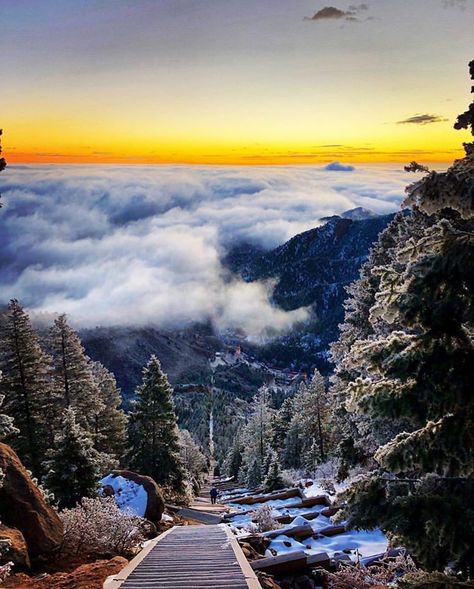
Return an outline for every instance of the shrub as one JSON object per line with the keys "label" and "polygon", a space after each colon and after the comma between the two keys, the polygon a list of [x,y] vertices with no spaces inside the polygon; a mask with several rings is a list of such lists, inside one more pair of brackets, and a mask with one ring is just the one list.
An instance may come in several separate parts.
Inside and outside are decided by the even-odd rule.
{"label": "shrub", "polygon": [[277,529],[282,526],[274,519],[273,514],[273,510],[271,506],[267,505],[263,505],[256,510],[252,514],[252,519],[257,525],[258,532],[264,532],[272,530]]}
{"label": "shrub", "polygon": [[394,558],[386,558],[377,564],[367,567],[359,562],[355,563],[349,563],[341,562],[339,570],[334,573],[326,573],[329,589],[368,589],[375,587],[386,586],[398,579],[409,573],[417,572],[417,568],[411,557],[404,555],[400,555]]}
{"label": "shrub", "polygon": [[97,498],[83,498],[79,506],[63,510],[60,514],[64,527],[63,553],[74,554],[84,553],[92,554],[111,553],[124,556],[129,555],[145,539],[147,530],[150,524],[142,518],[130,512],[119,510],[113,497],[101,497]]}

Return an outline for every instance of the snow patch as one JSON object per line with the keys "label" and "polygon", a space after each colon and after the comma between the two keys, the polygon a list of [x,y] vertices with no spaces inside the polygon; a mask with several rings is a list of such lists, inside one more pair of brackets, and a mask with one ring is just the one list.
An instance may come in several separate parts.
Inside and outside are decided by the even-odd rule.
{"label": "snow patch", "polygon": [[110,474],[103,478],[100,482],[101,486],[109,486],[113,488],[114,492],[114,498],[119,508],[124,511],[127,510],[143,518],[146,511],[148,496],[144,487],[131,480],[121,476]]}

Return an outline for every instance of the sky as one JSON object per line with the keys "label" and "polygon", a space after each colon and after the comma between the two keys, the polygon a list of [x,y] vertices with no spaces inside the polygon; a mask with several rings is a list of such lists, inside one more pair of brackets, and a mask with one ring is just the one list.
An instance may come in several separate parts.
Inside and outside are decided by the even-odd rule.
{"label": "sky", "polygon": [[467,64],[473,57],[474,0],[375,0],[353,4],[343,1],[291,0],[0,0],[2,79],[0,123],[4,130],[4,152],[9,163],[103,163],[272,164],[317,164],[336,160],[350,162],[404,162],[414,158],[424,162],[446,162],[461,154],[461,144],[468,136],[451,128],[457,114],[464,111],[470,97]]}
{"label": "sky", "polygon": [[225,270],[222,259],[232,246],[246,242],[265,249],[276,247],[297,234],[322,224],[320,219],[360,206],[381,214],[399,211],[406,183],[414,178],[397,165],[250,166],[118,165],[30,165],[10,165],[0,176],[3,207],[0,216],[0,290],[3,302],[16,297],[38,321],[50,322],[55,313],[67,313],[72,324],[78,327],[125,325],[152,325],[164,328],[185,326],[195,322],[211,322],[217,330],[242,329],[248,334],[258,336],[283,332],[309,316],[306,309],[285,312],[271,304],[272,284],[264,281],[247,283]]}

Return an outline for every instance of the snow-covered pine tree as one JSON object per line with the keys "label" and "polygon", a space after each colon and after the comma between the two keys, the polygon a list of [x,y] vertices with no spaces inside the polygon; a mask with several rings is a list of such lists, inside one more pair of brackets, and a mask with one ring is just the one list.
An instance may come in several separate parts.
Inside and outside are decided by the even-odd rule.
{"label": "snow-covered pine tree", "polygon": [[137,390],[137,394],[130,414],[129,429],[130,452],[129,459],[130,467],[143,474],[151,476],[157,483],[166,486],[179,493],[183,492],[185,479],[184,468],[181,458],[176,416],[172,396],[172,389],[158,359],[153,355],[143,372],[143,382]]}
{"label": "snow-covered pine tree", "polygon": [[271,445],[282,457],[285,446],[285,441],[287,437],[290,425],[294,412],[294,397],[288,395],[284,400],[279,409],[274,415],[272,423],[272,431],[273,435]]}
{"label": "snow-covered pine tree", "polygon": [[97,384],[92,373],[90,362],[86,355],[78,334],[68,325],[66,315],[58,316],[50,330],[49,343],[52,355],[56,379],[63,398],[63,406],[75,409],[77,418],[83,427],[92,434],[94,433],[95,417],[98,411],[103,410]]}
{"label": "snow-covered pine tree", "polygon": [[308,384],[302,383],[292,401],[293,414],[288,429],[283,454],[285,467],[293,468],[303,468],[309,472],[314,471],[316,465],[326,459],[330,446],[331,438],[329,434],[330,430],[330,403],[324,379],[316,369],[311,380]]}
{"label": "snow-covered pine tree", "polygon": [[75,506],[83,497],[92,497],[96,495],[98,489],[100,456],[94,448],[92,440],[89,433],[82,427],[77,419],[75,410],[67,407],[62,414],[62,430],[57,436],[55,448],[49,452],[49,459],[45,464],[47,471],[45,483],[49,491],[53,492],[60,508]]}
{"label": "snow-covered pine tree", "polygon": [[[5,414],[0,413],[0,441],[10,436],[15,433],[18,433],[18,429],[15,428],[13,418]],[[4,396],[0,394],[0,411],[4,401]],[[0,381],[1,379],[1,373],[0,375]]]}
{"label": "snow-covered pine tree", "polygon": [[243,429],[242,433],[243,453],[243,472],[246,473],[247,480],[252,470],[252,483],[256,486],[260,485],[265,475],[265,461],[268,451],[268,447],[273,436],[272,425],[275,412],[270,406],[271,396],[268,387],[264,386],[259,389],[252,403],[251,413],[247,423]]}
{"label": "snow-covered pine tree", "polygon": [[54,385],[52,374],[51,358],[42,351],[37,334],[33,328],[27,315],[17,300],[12,300],[9,305],[5,324],[2,332],[0,365],[2,373],[0,384],[0,390],[4,398],[5,411],[13,420],[18,432],[11,440],[11,444],[35,477],[40,478],[43,472],[42,463],[46,450],[53,445],[55,429],[58,423],[58,392]]}
{"label": "snow-covered pine tree", "polygon": [[331,355],[335,368],[331,381],[330,391],[333,435],[336,446],[335,453],[341,464],[339,476],[344,479],[350,468],[358,464],[370,469],[373,465],[373,456],[379,445],[385,443],[400,431],[407,430],[410,426],[407,420],[396,420],[380,416],[368,416],[347,410],[348,390],[349,384],[360,377],[366,378],[366,366],[355,359],[353,349],[356,342],[388,333],[394,329],[394,325],[386,322],[383,317],[378,317],[376,321],[371,321],[370,312],[375,303],[380,283],[380,268],[394,267],[401,271],[400,264],[397,259],[397,251],[399,246],[415,236],[421,238],[426,230],[434,221],[427,215],[415,210],[410,214],[400,212],[379,236],[360,272],[360,278],[346,288],[349,296],[345,303],[345,319],[341,326],[339,339],[331,345]]}
{"label": "snow-covered pine tree", "polygon": [[262,465],[260,460],[256,456],[246,469],[246,481],[245,479],[246,486],[250,489],[255,489],[259,487],[262,483],[263,478],[262,471]]}
{"label": "snow-covered pine tree", "polygon": [[120,390],[117,385],[114,375],[109,371],[99,362],[91,362],[90,366],[98,391],[98,395],[101,402],[98,406],[94,416],[94,427],[93,434],[94,446],[100,453],[108,455],[111,461],[118,464],[124,455],[127,443],[127,417],[124,411],[120,408],[122,401]]}
{"label": "snow-covered pine tree", "polygon": [[265,492],[269,492],[284,488],[284,483],[283,479],[281,475],[281,468],[279,458],[277,453],[272,449],[270,463],[267,474],[264,481],[264,488]]}
{"label": "snow-covered pine tree", "polygon": [[[355,358],[367,367],[367,377],[352,382],[350,401],[355,408],[370,415],[394,417],[406,416],[413,421],[413,431],[400,433],[378,449],[375,455],[379,468],[353,486],[346,495],[349,501],[349,523],[357,527],[381,527],[389,531],[429,569],[443,570],[448,564],[467,576],[474,568],[472,546],[474,542],[474,400],[472,393],[474,363],[474,143],[465,144],[466,157],[457,161],[444,173],[430,172],[425,178],[409,187],[406,203],[434,216],[434,223],[421,238],[415,237],[400,246],[396,255],[401,268],[392,266],[380,270],[381,279],[370,321],[375,322],[381,317],[397,326],[395,330],[368,340],[357,342],[354,348]],[[474,129],[474,102],[457,123],[458,127]],[[470,63],[470,71],[474,80],[474,62]]]}
{"label": "snow-covered pine tree", "polygon": [[205,474],[208,469],[207,459],[194,439],[188,430],[179,430],[181,460],[182,460],[185,470],[187,474],[187,478],[192,484],[194,492],[197,494],[201,486]]}
{"label": "snow-covered pine tree", "polygon": [[243,461],[243,446],[240,437],[240,432],[235,437],[233,445],[229,454],[224,463],[224,468],[227,476],[232,477],[236,480],[240,480],[241,476],[241,469]]}

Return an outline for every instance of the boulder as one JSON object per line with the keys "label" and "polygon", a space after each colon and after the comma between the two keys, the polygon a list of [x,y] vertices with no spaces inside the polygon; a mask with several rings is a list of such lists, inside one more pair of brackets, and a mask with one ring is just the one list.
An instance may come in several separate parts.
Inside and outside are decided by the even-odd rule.
{"label": "boulder", "polygon": [[23,535],[27,545],[29,554],[32,559],[40,557],[50,557],[59,549],[63,538],[63,525],[57,513],[48,505],[39,489],[33,482],[27,471],[12,448],[0,442],[0,468],[4,474],[3,484],[0,490],[0,519],[5,526],[18,529]]}
{"label": "boulder", "polygon": [[4,555],[4,560],[13,562],[15,567],[30,569],[30,561],[27,544],[23,535],[20,531],[14,528],[10,528],[0,523],[0,541],[7,540],[9,543],[9,547],[7,551]]}
{"label": "boulder", "polygon": [[[159,523],[165,508],[164,500],[160,489],[157,483],[150,477],[126,470],[114,470],[111,474],[112,478],[122,477],[131,481],[143,487],[147,495],[146,507],[144,511],[141,515],[155,524]],[[115,494],[114,484],[110,484],[110,477],[106,477],[109,482],[108,487],[112,487]],[[107,488],[107,491],[110,495],[110,489]]]}

